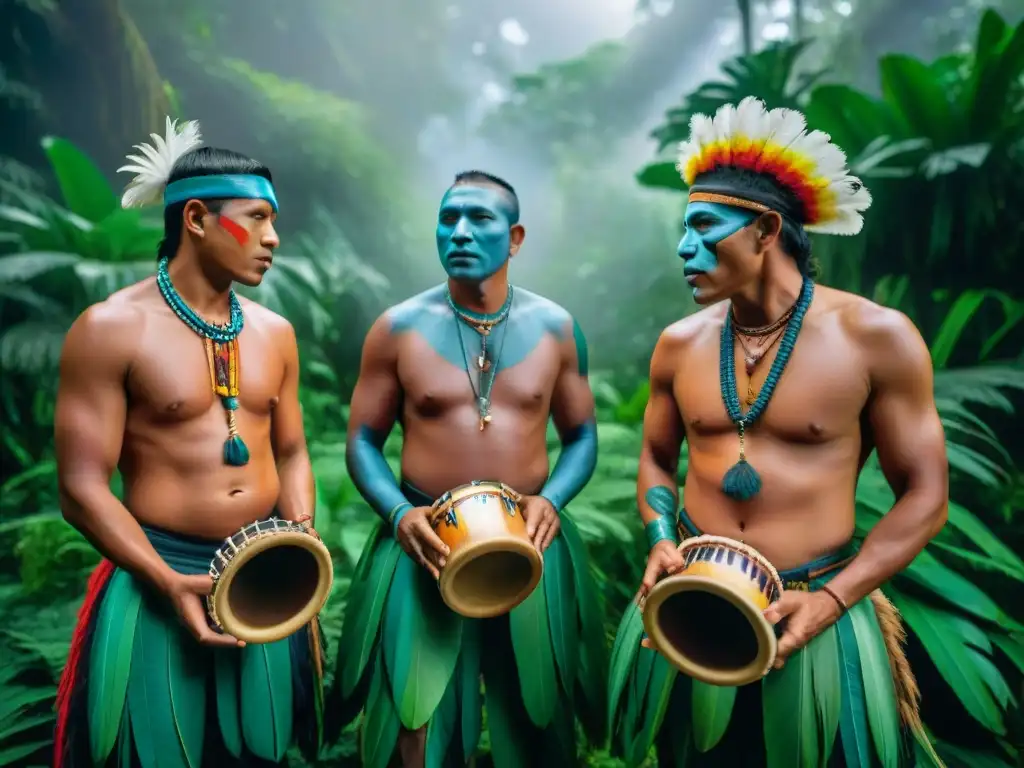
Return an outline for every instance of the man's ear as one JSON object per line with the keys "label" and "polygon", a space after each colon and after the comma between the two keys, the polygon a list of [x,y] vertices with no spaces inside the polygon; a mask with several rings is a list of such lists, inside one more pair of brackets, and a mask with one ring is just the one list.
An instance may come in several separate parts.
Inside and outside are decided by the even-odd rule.
{"label": "man's ear", "polygon": [[520,224],[514,224],[510,229],[510,247],[509,258],[514,257],[517,253],[525,237],[525,228]]}
{"label": "man's ear", "polygon": [[183,225],[186,231],[192,235],[201,238],[205,236],[203,219],[210,213],[208,208],[202,201],[193,199],[186,202],[183,212]]}
{"label": "man's ear", "polygon": [[780,214],[774,211],[769,211],[759,215],[756,225],[756,229],[759,245],[761,249],[767,249],[777,241],[781,234],[782,224],[782,218]]}

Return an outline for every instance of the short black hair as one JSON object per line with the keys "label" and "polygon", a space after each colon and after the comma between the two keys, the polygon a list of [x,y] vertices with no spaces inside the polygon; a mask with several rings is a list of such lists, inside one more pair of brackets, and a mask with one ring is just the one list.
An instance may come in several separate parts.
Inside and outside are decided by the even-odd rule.
{"label": "short black hair", "polygon": [[[178,159],[172,168],[167,184],[183,179],[221,174],[234,175],[258,175],[273,183],[271,171],[260,162],[234,151],[212,147],[200,147],[189,152]],[[183,201],[166,207],[164,211],[164,236],[158,248],[158,258],[173,258],[179,246],[183,225],[182,221],[184,208],[188,201]],[[218,213],[224,198],[217,198],[203,201],[213,213]]]}
{"label": "short black hair", "polygon": [[479,170],[467,170],[456,174],[452,183],[451,187],[469,184],[481,184],[495,186],[502,190],[508,200],[510,208],[510,219],[513,224],[518,222],[520,214],[520,207],[517,193],[510,183],[498,176]]}
{"label": "short black hair", "polygon": [[780,215],[782,222],[780,240],[782,250],[795,260],[801,275],[814,278],[816,270],[812,257],[810,239],[801,221],[805,215],[803,204],[794,193],[780,183],[771,174],[743,169],[729,167],[716,169],[696,177],[690,191],[717,192],[721,194],[730,194],[764,204]]}

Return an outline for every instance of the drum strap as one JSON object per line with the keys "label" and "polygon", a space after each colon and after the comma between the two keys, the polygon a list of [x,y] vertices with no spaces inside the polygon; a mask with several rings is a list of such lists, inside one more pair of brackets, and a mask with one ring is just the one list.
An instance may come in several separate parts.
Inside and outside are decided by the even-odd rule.
{"label": "drum strap", "polygon": [[[810,591],[812,582],[843,567],[853,559],[855,551],[852,541],[845,546],[834,552],[815,559],[806,564],[791,569],[778,571],[779,576],[783,582],[786,590]],[[679,534],[681,540],[703,535],[686,512],[685,508],[679,508]]]}

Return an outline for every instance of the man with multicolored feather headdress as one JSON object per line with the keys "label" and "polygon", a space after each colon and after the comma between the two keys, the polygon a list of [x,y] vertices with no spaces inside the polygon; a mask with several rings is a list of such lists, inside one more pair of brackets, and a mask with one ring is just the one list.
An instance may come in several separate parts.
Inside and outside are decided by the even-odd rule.
{"label": "man with multicolored feather headdress", "polygon": [[[923,730],[917,709],[918,689],[904,657],[902,620],[879,588],[913,559],[946,522],[948,494],[944,435],[933,398],[931,355],[907,317],[854,295],[813,284],[808,232],[854,236],[872,199],[859,180],[848,173],[845,155],[821,132],[807,130],[802,114],[749,99],[720,108],[714,118],[695,115],[677,167],[690,190],[679,254],[695,301],[708,307],[666,328],[653,352],[637,489],[638,502],[651,550],[640,593],[622,620],[610,663],[610,713],[616,745],[635,767],[654,744],[662,768],[701,766],[800,768],[824,765],[891,768],[939,762]],[[647,597],[660,578],[685,568],[678,541],[703,534],[726,537],[757,550],[774,565],[785,588],[763,614],[779,635],[775,665],[761,681],[736,688],[707,684],[678,673],[645,635],[641,619]],[[867,536],[858,552],[853,546],[856,484],[860,469],[873,450],[898,502]],[[689,442],[684,509],[679,506],[676,473],[682,440]],[[677,616],[685,631],[699,638],[713,615]]]}
{"label": "man with multicolored feather headdress", "polygon": [[[155,203],[163,205],[165,229],[155,277],[130,286],[87,309],[72,325],[63,348],[55,420],[58,475],[64,517],[87,537],[105,558],[91,576],[57,696],[55,768],[111,765],[183,768],[278,764],[296,737],[301,746],[315,750],[320,738],[322,647],[316,622],[277,643],[246,645],[208,625],[203,597],[211,591],[210,563],[222,541],[245,525],[271,515],[297,522],[312,519],[314,488],[298,397],[298,352],[291,324],[262,306],[234,295],[232,284],[260,285],[279,243],[274,226],[278,205],[269,169],[256,161],[228,150],[200,146],[199,124],[168,122],[165,135],[141,145],[122,170],[137,174],[122,198],[124,208]],[[123,481],[123,500],[112,494],[109,481],[118,467]]]}

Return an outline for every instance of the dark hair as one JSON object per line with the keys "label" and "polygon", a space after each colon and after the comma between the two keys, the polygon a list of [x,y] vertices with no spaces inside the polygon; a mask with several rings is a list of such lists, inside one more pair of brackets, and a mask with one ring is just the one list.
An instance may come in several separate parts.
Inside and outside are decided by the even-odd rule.
{"label": "dark hair", "polygon": [[812,258],[810,238],[800,222],[804,215],[803,205],[795,195],[769,174],[734,168],[721,168],[698,177],[691,186],[692,191],[718,192],[722,194],[730,194],[767,205],[781,216],[782,224],[779,240],[783,251],[794,259],[802,276],[815,277],[816,268]]}
{"label": "dark hair", "polygon": [[[221,174],[239,175],[244,174],[261,176],[271,182],[273,181],[270,170],[261,163],[235,151],[211,147],[201,147],[187,153],[178,159],[172,169],[168,180],[168,184],[182,179]],[[179,246],[183,227],[183,210],[188,201],[183,201],[166,207],[164,211],[164,236],[158,248],[158,258],[173,258]],[[213,214],[219,212],[224,199],[203,200]]]}
{"label": "dark hair", "polygon": [[519,200],[516,192],[510,183],[495,175],[477,170],[468,170],[456,174],[451,186],[453,187],[465,184],[482,184],[495,186],[502,190],[508,200],[510,209],[510,219],[513,224],[518,222],[520,214]]}

